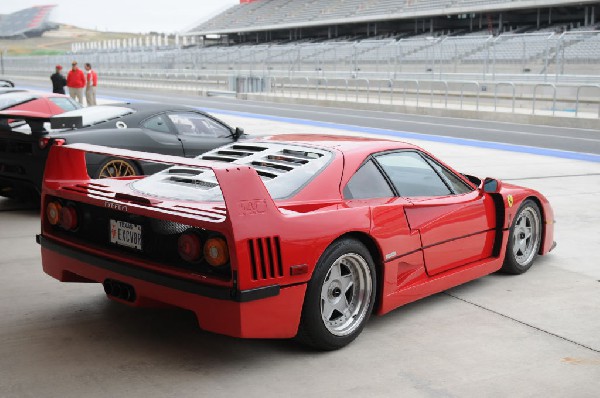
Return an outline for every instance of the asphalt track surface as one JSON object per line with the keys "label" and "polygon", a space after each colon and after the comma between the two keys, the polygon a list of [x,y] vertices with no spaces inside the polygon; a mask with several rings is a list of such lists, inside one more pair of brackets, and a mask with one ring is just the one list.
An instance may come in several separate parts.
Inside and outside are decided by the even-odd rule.
{"label": "asphalt track surface", "polygon": [[[151,93],[143,91],[114,89],[101,87],[100,96],[108,99],[127,101],[149,101],[194,106],[210,112],[227,112],[241,116],[285,122],[300,123],[310,127],[329,127],[358,132],[389,135],[405,139],[418,139],[535,154],[546,155],[570,159],[600,162],[600,118],[598,122],[598,129],[583,129],[509,123],[384,112],[336,108],[325,108],[321,106],[279,104],[242,100],[224,97],[201,97],[169,92]],[[37,81],[17,81],[17,85],[30,88],[47,90]]]}

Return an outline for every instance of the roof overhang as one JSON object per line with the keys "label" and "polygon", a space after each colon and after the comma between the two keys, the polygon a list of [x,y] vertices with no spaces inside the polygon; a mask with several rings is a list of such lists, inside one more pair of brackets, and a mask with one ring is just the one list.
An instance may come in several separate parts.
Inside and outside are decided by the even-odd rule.
{"label": "roof overhang", "polygon": [[334,25],[339,25],[354,24],[385,21],[432,17],[443,15],[455,15],[486,12],[500,12],[510,10],[519,10],[537,8],[543,8],[545,9],[557,6],[584,6],[588,4],[596,4],[598,1],[586,0],[525,0],[518,2],[509,2],[479,6],[450,7],[442,10],[432,10],[373,15],[361,17],[342,18],[304,22],[287,23],[248,27],[199,31],[192,31],[182,34],[186,36],[195,36],[237,34],[265,31],[281,30],[301,28],[322,27]]}

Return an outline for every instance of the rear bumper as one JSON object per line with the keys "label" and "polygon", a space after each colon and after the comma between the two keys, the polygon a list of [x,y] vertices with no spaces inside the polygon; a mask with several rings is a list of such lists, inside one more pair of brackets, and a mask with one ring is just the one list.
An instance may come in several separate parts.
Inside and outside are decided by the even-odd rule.
{"label": "rear bumper", "polygon": [[238,290],[230,288],[204,285],[188,280],[132,266],[128,264],[100,257],[64,245],[39,235],[35,238],[41,246],[43,268],[46,273],[59,281],[68,282],[95,282],[102,283],[108,280],[117,281],[132,286],[135,290],[135,300],[128,302],[109,295],[114,300],[133,306],[146,307],[168,305],[191,310],[196,314],[200,327],[209,331],[236,337],[253,338],[288,338],[296,336],[306,287],[306,283],[282,288],[276,285],[250,290]]}

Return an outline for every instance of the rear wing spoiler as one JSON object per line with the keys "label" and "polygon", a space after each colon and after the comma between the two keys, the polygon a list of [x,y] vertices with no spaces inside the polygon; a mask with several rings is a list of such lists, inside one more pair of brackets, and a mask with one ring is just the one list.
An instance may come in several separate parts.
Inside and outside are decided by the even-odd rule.
{"label": "rear wing spoiler", "polygon": [[246,219],[248,228],[257,222],[274,227],[276,223],[273,217],[278,218],[282,215],[255,169],[249,166],[150,153],[113,148],[88,144],[71,144],[63,146],[52,146],[47,161],[43,179],[42,194],[58,189],[62,186],[75,183],[84,183],[91,180],[87,173],[85,154],[89,153],[139,161],[159,163],[177,166],[211,169],[215,175],[223,196],[228,218],[230,223],[251,216],[264,216],[271,219],[267,220]]}
{"label": "rear wing spoiler", "polygon": [[67,117],[58,115],[56,116],[48,116],[47,114],[33,111],[15,110],[9,110],[5,111],[0,111],[0,129],[12,131],[12,127],[9,125],[9,121],[22,121],[29,125],[32,134],[43,134],[48,132],[45,128],[44,124],[49,123],[51,129],[75,129],[83,127],[83,118],[80,116],[71,116]]}

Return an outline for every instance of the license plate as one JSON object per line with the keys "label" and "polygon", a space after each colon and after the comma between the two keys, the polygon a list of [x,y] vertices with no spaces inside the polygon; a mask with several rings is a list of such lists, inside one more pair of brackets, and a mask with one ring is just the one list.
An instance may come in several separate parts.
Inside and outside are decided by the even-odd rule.
{"label": "license plate", "polygon": [[110,242],[115,244],[132,248],[139,250],[142,250],[142,230],[141,225],[134,224],[122,221],[114,220],[110,219]]}

